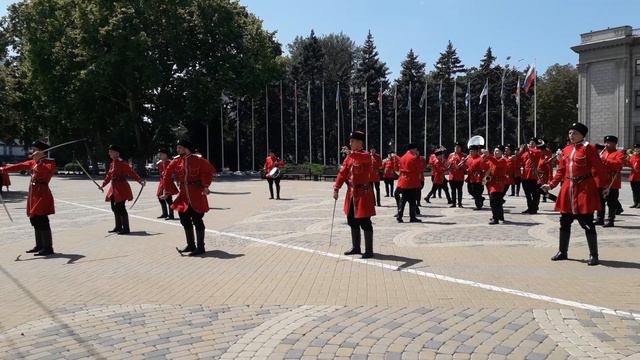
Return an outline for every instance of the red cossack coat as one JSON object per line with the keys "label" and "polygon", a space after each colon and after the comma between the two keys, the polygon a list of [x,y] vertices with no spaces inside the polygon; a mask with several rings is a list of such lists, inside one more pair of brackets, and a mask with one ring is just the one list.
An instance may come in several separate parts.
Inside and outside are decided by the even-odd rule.
{"label": "red cossack coat", "polygon": [[372,157],[368,152],[362,151],[352,151],[344,160],[335,182],[334,190],[339,190],[343,184],[347,183],[347,191],[343,209],[344,213],[348,216],[350,206],[352,201],[354,205],[354,218],[368,218],[376,215],[375,208],[375,198],[371,184],[372,162]]}
{"label": "red cossack coat", "polygon": [[491,169],[491,180],[487,182],[487,187],[490,193],[499,193],[504,192],[508,182],[509,177],[508,172],[509,168],[507,159],[503,158],[498,159],[493,156],[488,156],[486,160],[489,164]]}
{"label": "red cossack coat", "polygon": [[381,180],[380,173],[383,169],[382,160],[381,156],[378,154],[374,154],[376,155],[371,155],[372,157],[372,170],[371,181],[374,182],[380,182]]}
{"label": "red cossack coat", "polygon": [[430,163],[431,167],[431,173],[433,180],[433,184],[435,185],[439,185],[444,184],[446,167],[444,162],[439,160],[437,157],[434,157]]}
{"label": "red cossack coat", "polygon": [[179,212],[186,212],[190,205],[195,212],[200,213],[205,213],[209,211],[209,204],[205,191],[210,185],[213,179],[215,172],[215,168],[208,161],[199,155],[191,154],[183,156],[178,156],[173,159],[168,166],[162,179],[166,183],[170,182],[174,175],[180,189],[169,189],[165,188],[165,194],[170,195],[178,194],[173,203],[172,208]]}
{"label": "red cossack coat", "polygon": [[469,156],[465,164],[467,169],[467,177],[466,181],[470,183],[480,183],[484,180],[484,175],[489,168],[489,163],[479,155],[474,157]]}
{"label": "red cossack coat", "polygon": [[102,188],[111,182],[111,185],[106,195],[105,200],[107,202],[111,201],[111,197],[113,196],[116,203],[124,201],[129,201],[133,200],[133,196],[131,188],[127,180],[127,177],[131,177],[136,181],[140,181],[141,179],[138,175],[132,168],[129,163],[121,159],[112,160],[112,161],[102,184]]}
{"label": "red cossack coat", "polygon": [[538,167],[540,159],[542,156],[542,151],[536,148],[530,148],[521,152],[517,156],[523,166],[522,180],[534,180],[538,181],[537,167]]}
{"label": "red cossack coat", "polygon": [[268,156],[265,160],[264,168],[265,174],[268,177],[269,172],[275,167],[279,168],[284,166],[285,164],[284,160],[282,160],[276,157]]}
{"label": "red cossack coat", "polygon": [[633,155],[627,160],[626,165],[631,168],[631,171],[628,178],[629,181],[640,181],[640,154],[636,155]]}
{"label": "red cossack coat", "polygon": [[604,187],[608,187],[610,183],[612,189],[621,189],[621,180],[622,176],[621,172],[623,168],[625,160],[625,156],[623,152],[619,150],[610,151],[605,149],[600,152],[600,157],[605,167],[607,168],[609,177],[608,178],[608,182],[602,186]]}
{"label": "red cossack coat", "polygon": [[568,145],[564,148],[557,172],[548,185],[552,188],[556,187],[562,180],[562,186],[559,192],[555,207],[555,210],[562,213],[577,214],[591,214],[600,209],[600,195],[595,182],[594,178],[607,179],[606,169],[603,165],[595,147],[587,142],[582,142]]}
{"label": "red cossack coat", "polygon": [[415,189],[420,188],[423,180],[423,174],[421,174],[423,167],[422,161],[420,157],[408,151],[400,158],[400,177],[396,186],[401,189]]}
{"label": "red cossack coat", "polygon": [[447,166],[449,170],[449,175],[448,177],[450,181],[464,181],[465,169],[464,165],[458,167],[462,160],[466,155],[462,153],[456,154],[458,153],[453,153],[449,155],[447,162]]}
{"label": "red cossack coat", "polygon": [[397,174],[395,173],[399,171],[399,162],[398,162],[396,157],[390,159],[386,159],[383,163],[383,178],[386,180],[393,180],[397,178]]}
{"label": "red cossack coat", "polygon": [[55,213],[54,199],[48,185],[56,170],[56,164],[54,160],[50,159],[42,159],[37,162],[33,160],[29,160],[18,164],[8,165],[2,168],[2,173],[5,174],[12,172],[31,171],[31,177],[26,209],[26,213],[29,218],[40,215],[50,215]]}
{"label": "red cossack coat", "polygon": [[166,184],[164,180],[164,175],[169,164],[170,164],[171,160],[161,160],[157,162],[160,178],[156,193],[156,196],[159,197],[164,194],[164,189],[167,188],[170,190],[166,193],[177,193],[178,191],[172,179]]}

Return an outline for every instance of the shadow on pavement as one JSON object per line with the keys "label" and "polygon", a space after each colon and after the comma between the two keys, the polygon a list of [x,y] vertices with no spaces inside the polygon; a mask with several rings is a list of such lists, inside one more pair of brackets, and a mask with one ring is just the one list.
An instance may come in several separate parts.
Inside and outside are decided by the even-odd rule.
{"label": "shadow on pavement", "polygon": [[[613,268],[638,269],[640,269],[640,263],[622,261],[610,260],[599,260],[600,264],[600,266],[603,266]],[[582,259],[570,259],[568,260],[586,264],[588,260]]]}
{"label": "shadow on pavement", "polygon": [[252,193],[250,192],[225,192],[211,191],[210,194],[221,195],[248,195]]}
{"label": "shadow on pavement", "polygon": [[119,236],[154,236],[159,235],[164,233],[150,233],[146,231],[132,231],[128,234],[123,234]]}
{"label": "shadow on pavement", "polygon": [[58,258],[68,259],[67,263],[65,264],[73,264],[77,261],[85,257],[84,255],[76,254],[75,254],[54,253],[54,254],[47,256],[35,256],[31,258],[25,259],[21,259],[22,255],[18,255],[16,259],[14,260],[17,262],[37,260],[46,259],[60,259]]}
{"label": "shadow on pavement", "polygon": [[399,264],[398,269],[408,268],[423,261],[422,259],[417,259],[406,257],[395,255],[390,255],[384,254],[374,253],[374,257],[375,259],[384,261],[385,260],[400,262],[404,262],[400,266]]}
{"label": "shadow on pavement", "polygon": [[195,255],[192,257],[203,258],[216,258],[225,260],[232,259],[233,259],[244,256],[244,254],[233,254],[220,250],[214,250],[212,251],[208,251],[203,254],[199,255]]}

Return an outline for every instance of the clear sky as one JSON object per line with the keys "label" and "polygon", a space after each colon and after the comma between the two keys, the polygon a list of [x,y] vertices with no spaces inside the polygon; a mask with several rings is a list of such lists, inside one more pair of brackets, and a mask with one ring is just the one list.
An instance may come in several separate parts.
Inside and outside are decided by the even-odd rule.
{"label": "clear sky", "polygon": [[[239,0],[252,12],[262,19],[266,28],[278,32],[277,36],[286,51],[286,45],[297,35],[306,36],[313,27],[318,35],[343,31],[359,44],[363,43],[368,30],[372,30],[381,58],[389,65],[392,79],[398,75],[401,62],[410,48],[414,49],[422,61],[426,62],[429,70],[450,39],[453,43],[465,65],[477,66],[487,47],[491,45],[499,62],[504,62],[507,56],[511,56],[511,64],[522,68],[536,59],[539,71],[554,63],[577,63],[577,56],[569,48],[579,43],[579,33],[623,25],[629,25],[640,28],[640,0],[437,0]],[[3,15],[7,5],[15,1],[0,0]]]}

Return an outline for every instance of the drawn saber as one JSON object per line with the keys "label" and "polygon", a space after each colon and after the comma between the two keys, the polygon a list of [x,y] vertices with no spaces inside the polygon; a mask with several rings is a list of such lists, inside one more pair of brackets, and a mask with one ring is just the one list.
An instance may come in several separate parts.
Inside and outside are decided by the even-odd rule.
{"label": "drawn saber", "polygon": [[83,138],[81,139],[75,140],[52,146],[41,152],[49,152],[56,149],[72,144],[85,141],[87,140],[87,138]]}
{"label": "drawn saber", "polygon": [[12,218],[3,198],[1,194],[0,195],[0,202],[1,202],[4,209],[11,222],[15,222],[14,221]]}
{"label": "drawn saber", "polygon": [[337,199],[334,199],[334,203],[333,210],[331,226],[330,232],[330,236],[329,247],[331,247],[332,243],[332,237],[334,225],[335,213],[336,209]]}
{"label": "drawn saber", "polygon": [[141,185],[141,187],[133,203],[129,209],[130,210],[134,207],[141,195],[144,188],[146,184],[146,182],[143,182]]}
{"label": "drawn saber", "polygon": [[104,192],[104,191],[100,186],[91,176],[86,169],[82,166],[80,162],[76,160],[76,162],[81,169],[90,180],[97,186],[100,191]]}

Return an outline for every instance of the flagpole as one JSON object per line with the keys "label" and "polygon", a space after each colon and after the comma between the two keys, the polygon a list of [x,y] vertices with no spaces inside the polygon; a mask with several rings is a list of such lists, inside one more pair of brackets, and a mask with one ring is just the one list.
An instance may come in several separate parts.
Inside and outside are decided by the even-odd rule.
{"label": "flagpole", "polygon": [[454,125],[453,123],[454,131],[454,142],[457,142],[457,103],[456,99],[457,85],[457,78],[454,77],[454,88],[453,95],[454,115]]}
{"label": "flagpole", "polygon": [[471,111],[471,103],[470,84],[470,80],[468,80],[468,90],[467,88],[468,98],[467,104],[468,110],[468,139],[472,138],[471,137],[472,130],[470,129],[472,128],[471,121],[472,116]]}
{"label": "flagpole", "polygon": [[240,171],[240,114],[239,112],[240,98],[238,98],[236,104],[236,132],[237,152],[237,171]]}
{"label": "flagpole", "polygon": [[308,97],[307,101],[308,111],[308,123],[309,127],[308,131],[309,149],[309,162],[312,163],[312,136],[311,132],[312,128],[311,123],[312,119],[311,118],[311,96],[310,91],[311,93],[310,81],[308,81],[308,89],[307,93]]}
{"label": "flagpole", "polygon": [[280,136],[280,143],[281,147],[280,156],[282,158],[284,158],[284,147],[283,126],[283,93],[282,80],[280,80]]}
{"label": "flagpole", "polygon": [[521,108],[520,87],[520,76],[518,76],[517,91],[518,91],[517,116],[517,144],[519,148],[521,144],[521,135],[520,137],[521,129]]}
{"label": "flagpole", "polygon": [[224,116],[223,111],[223,107],[222,100],[223,102],[223,98],[221,95],[220,115],[220,125],[221,133],[220,131],[221,139],[221,163],[222,171],[224,171],[224,129],[223,118]]}
{"label": "flagpole", "polygon": [[322,97],[321,95],[322,103],[322,130],[323,150],[323,165],[326,166],[326,132],[325,111],[325,96],[324,85],[324,81],[323,79],[321,88],[322,92]]}
{"label": "flagpole", "polygon": [[395,125],[394,130],[394,152],[397,152],[397,122],[398,118],[397,105],[397,83],[394,87],[394,103],[393,101],[394,109],[394,121]]}
{"label": "flagpole", "polygon": [[489,98],[488,93],[489,95],[488,86],[488,79],[486,80],[487,88],[487,93],[485,97],[486,98],[485,123],[485,145],[488,150],[489,147],[488,137],[489,131]]}
{"label": "flagpole", "polygon": [[367,150],[369,149],[368,140],[368,134],[369,136],[368,127],[368,84],[366,81],[365,83],[364,103],[365,107],[365,149]]}
{"label": "flagpole", "polygon": [[428,84],[426,80],[425,79],[424,98],[424,123],[423,144],[423,156],[427,157],[426,156],[427,152],[427,123],[428,101]]}
{"label": "flagpole", "polygon": [[409,143],[413,142],[412,141],[412,131],[411,127],[412,123],[412,114],[411,97],[412,85],[410,80],[409,83],[408,95],[409,121]]}
{"label": "flagpole", "polygon": [[340,152],[341,148],[340,139],[340,110],[341,106],[340,101],[340,83],[338,80],[337,85],[336,101],[337,123],[337,162],[336,164],[340,165]]}
{"label": "flagpole", "polygon": [[269,84],[265,85],[265,108],[266,128],[266,141],[267,153],[268,153],[270,149],[269,138],[269,114],[268,110],[269,106],[268,89],[268,85]]}
{"label": "flagpole", "polygon": [[[535,73],[534,88],[534,137],[537,137],[537,73]],[[534,72],[537,72],[536,64],[536,60],[534,57]]]}
{"label": "flagpole", "polygon": [[504,126],[504,80],[506,73],[506,66],[503,72],[501,82],[501,134],[501,144],[505,145],[504,144],[504,135],[505,131]]}
{"label": "flagpole", "polygon": [[350,86],[350,94],[349,92],[350,100],[350,108],[351,126],[351,132],[353,132],[354,128],[354,113],[353,94],[353,86]]}
{"label": "flagpole", "polygon": [[379,153],[382,154],[383,152],[383,135],[382,137],[383,129],[383,86],[382,79],[380,79],[379,105],[380,119],[380,142]]}
{"label": "flagpole", "polygon": [[252,148],[252,170],[255,171],[255,142],[254,127],[255,127],[254,120],[255,122],[254,113],[254,100],[252,97],[251,104],[251,128]]}
{"label": "flagpole", "polygon": [[298,109],[297,88],[297,81],[294,81],[294,121],[295,143],[295,163],[298,164]]}
{"label": "flagpole", "polygon": [[442,80],[440,81],[439,96],[439,146],[443,145],[442,144],[442,101],[441,97],[442,91]]}

